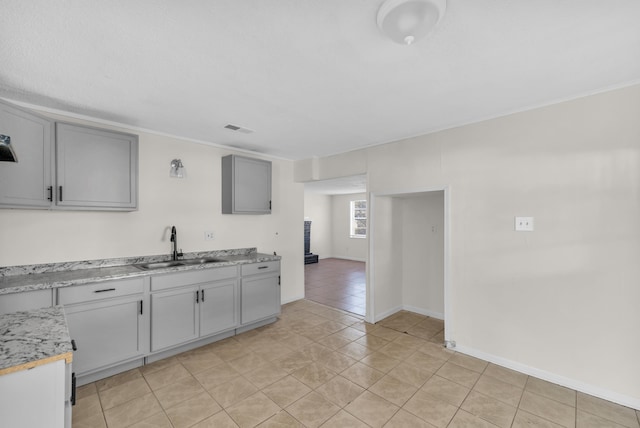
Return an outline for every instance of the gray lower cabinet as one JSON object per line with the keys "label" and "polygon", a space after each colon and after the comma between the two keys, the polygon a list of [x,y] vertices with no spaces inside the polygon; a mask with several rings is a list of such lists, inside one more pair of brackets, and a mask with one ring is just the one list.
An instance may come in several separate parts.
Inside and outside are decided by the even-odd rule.
{"label": "gray lower cabinet", "polygon": [[197,339],[235,329],[239,322],[238,270],[236,266],[181,272],[151,277],[151,351],[156,352],[190,342]]}
{"label": "gray lower cabinet", "polygon": [[51,202],[50,195],[52,191],[52,162],[53,132],[54,122],[45,118],[0,101],[0,134],[10,137],[11,145],[16,153],[18,162],[0,162],[0,207],[31,208],[50,208]]}
{"label": "gray lower cabinet", "polygon": [[36,427],[59,428],[71,428],[71,408],[69,404],[70,380],[70,365],[66,364],[64,360],[45,363],[26,370],[21,370],[0,376],[0,391],[2,391],[2,400],[0,400],[0,411],[2,427]]}
{"label": "gray lower cabinet", "polygon": [[[280,261],[265,262],[192,270],[118,280],[112,280],[61,288],[57,288],[57,303],[64,306],[70,336],[77,346],[73,359],[73,367],[81,385],[143,364],[151,358],[158,358],[189,346],[193,347],[260,326],[275,319],[280,313]],[[53,301],[53,290],[38,290],[0,296],[0,314],[52,305]]]}
{"label": "gray lower cabinet", "polygon": [[133,210],[137,209],[138,173],[138,136],[64,123],[56,123],[56,174],[57,194],[56,205],[61,207],[108,210]]}
{"label": "gray lower cabinet", "polygon": [[229,155],[222,158],[222,214],[271,214],[271,162],[263,160],[234,155]]}
{"label": "gray lower cabinet", "polygon": [[151,336],[151,351],[154,352],[197,339],[199,335],[198,307],[196,302],[199,286],[193,286],[151,294],[151,305],[152,309],[151,322],[152,329]]}
{"label": "gray lower cabinet", "polygon": [[70,336],[77,346],[74,356],[73,364],[76,374],[80,376],[138,358],[143,358],[147,351],[148,318],[144,290],[144,279],[138,278],[125,280],[103,282],[58,289],[58,302],[64,306]]}
{"label": "gray lower cabinet", "polygon": [[0,295],[0,315],[20,311],[24,311],[52,306],[53,302],[53,290],[49,289],[50,290],[40,290],[9,294]]}
{"label": "gray lower cabinet", "polygon": [[280,261],[267,262],[242,265],[241,294],[241,324],[245,325],[275,317],[281,313],[281,306],[280,269]]}
{"label": "gray lower cabinet", "polygon": [[236,277],[231,280],[219,281],[204,285],[201,285],[200,294],[200,336],[206,336],[235,328],[238,324],[239,320],[238,311],[238,281]]}

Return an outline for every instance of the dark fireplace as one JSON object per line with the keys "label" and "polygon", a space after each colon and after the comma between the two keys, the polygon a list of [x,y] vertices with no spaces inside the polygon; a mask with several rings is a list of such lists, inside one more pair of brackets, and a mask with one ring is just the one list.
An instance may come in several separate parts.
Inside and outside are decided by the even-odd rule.
{"label": "dark fireplace", "polygon": [[318,263],[318,256],[310,252],[310,241],[311,221],[304,221],[304,240],[305,260],[305,264]]}

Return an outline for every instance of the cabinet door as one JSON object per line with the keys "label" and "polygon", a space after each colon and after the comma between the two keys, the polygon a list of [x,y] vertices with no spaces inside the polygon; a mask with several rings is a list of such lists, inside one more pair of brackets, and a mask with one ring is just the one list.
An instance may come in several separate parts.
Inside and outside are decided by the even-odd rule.
{"label": "cabinet door", "polygon": [[271,162],[262,160],[233,155],[222,158],[222,212],[240,214],[271,214]]}
{"label": "cabinet door", "polygon": [[193,340],[199,336],[198,323],[198,312],[199,290],[196,286],[163,292],[153,293],[151,297],[151,351],[156,351]]}
{"label": "cabinet door", "polygon": [[103,302],[65,306],[65,310],[70,336],[75,342],[77,346],[73,361],[74,371],[79,375],[104,367],[144,355],[143,336],[143,316],[140,312],[140,303],[143,299],[141,295],[138,299],[130,297],[110,300]]}
{"label": "cabinet door", "polygon": [[57,123],[56,128],[56,156],[57,198],[56,205],[62,207],[76,207],[101,209],[132,210],[137,208],[137,187],[138,143],[136,135],[111,132],[71,124]]}
{"label": "cabinet door", "polygon": [[0,206],[19,207],[50,208],[51,204],[49,197],[49,189],[52,184],[52,154],[53,122],[9,105],[0,102],[0,134],[11,137],[11,144],[16,153],[18,162],[0,162]]}
{"label": "cabinet door", "polygon": [[238,305],[237,280],[233,279],[234,280],[222,281],[205,285],[201,285],[200,308],[200,336],[203,336],[217,333],[237,327],[238,323]]}
{"label": "cabinet door", "polygon": [[256,276],[254,277],[243,277],[241,287],[241,324],[246,324],[275,316],[280,313],[280,293],[279,276]]}
{"label": "cabinet door", "polygon": [[11,373],[0,376],[0,391],[2,391],[2,400],[0,400],[0,407],[1,423],[3,427],[36,427],[59,428],[65,427],[65,363],[62,359],[29,369]]}

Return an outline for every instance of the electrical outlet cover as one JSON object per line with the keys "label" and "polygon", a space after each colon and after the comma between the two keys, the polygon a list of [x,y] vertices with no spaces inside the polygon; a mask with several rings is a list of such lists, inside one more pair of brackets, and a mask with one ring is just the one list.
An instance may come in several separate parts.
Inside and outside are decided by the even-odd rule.
{"label": "electrical outlet cover", "polygon": [[515,217],[515,231],[533,231],[534,229],[534,218],[532,217]]}

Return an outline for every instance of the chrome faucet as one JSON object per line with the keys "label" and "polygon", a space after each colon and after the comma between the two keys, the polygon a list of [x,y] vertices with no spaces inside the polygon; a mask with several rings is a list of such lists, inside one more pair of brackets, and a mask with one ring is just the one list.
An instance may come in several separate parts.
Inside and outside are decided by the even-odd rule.
{"label": "chrome faucet", "polygon": [[177,231],[175,226],[172,226],[171,233],[170,241],[172,242],[172,260],[178,260],[178,258],[183,256],[182,250],[178,251],[177,235]]}

